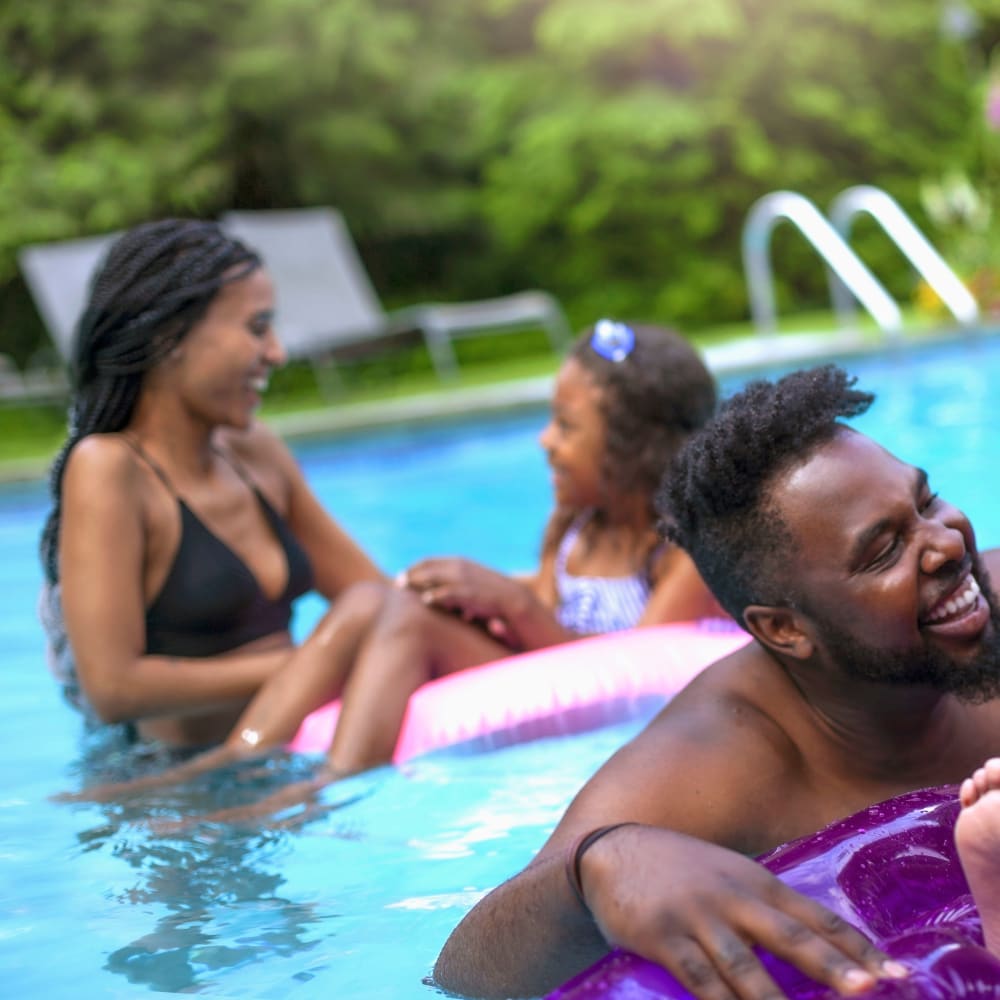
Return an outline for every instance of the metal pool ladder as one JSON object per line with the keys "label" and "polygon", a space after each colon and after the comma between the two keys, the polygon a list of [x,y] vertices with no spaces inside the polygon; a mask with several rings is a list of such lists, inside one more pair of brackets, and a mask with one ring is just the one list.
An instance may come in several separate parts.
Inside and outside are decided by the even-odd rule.
{"label": "metal pool ladder", "polygon": [[899,306],[847,243],[854,218],[861,212],[869,212],[962,326],[977,324],[981,312],[973,296],[893,198],[875,186],[861,185],[846,189],[834,199],[826,218],[807,197],[792,191],[776,191],[762,197],[752,206],[743,229],[742,249],[752,317],[759,333],[772,334],[777,330],[773,275],[770,258],[770,236],[778,221],[787,220],[795,225],[827,266],[832,304],[842,327],[853,326],[856,301],[861,303],[882,331],[892,338],[900,334],[903,323]]}

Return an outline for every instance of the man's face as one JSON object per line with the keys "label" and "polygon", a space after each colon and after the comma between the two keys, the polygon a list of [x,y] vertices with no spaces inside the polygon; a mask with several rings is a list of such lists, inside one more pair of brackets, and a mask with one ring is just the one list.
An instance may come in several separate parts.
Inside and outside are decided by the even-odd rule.
{"label": "man's face", "polygon": [[865,435],[844,429],[803,464],[791,470],[775,484],[773,498],[798,546],[789,556],[789,568],[798,581],[802,608],[814,622],[821,647],[847,676],[894,684],[923,684],[978,700],[1000,694],[1000,618],[977,554],[973,529],[963,514],[931,492],[925,473],[898,460]]}

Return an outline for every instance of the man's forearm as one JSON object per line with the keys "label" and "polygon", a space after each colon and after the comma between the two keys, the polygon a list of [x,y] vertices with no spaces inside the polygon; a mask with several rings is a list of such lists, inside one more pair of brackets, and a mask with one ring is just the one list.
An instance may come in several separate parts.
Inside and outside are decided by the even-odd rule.
{"label": "man's forearm", "polygon": [[442,988],[466,996],[480,998],[534,997],[549,991],[608,952],[608,948],[593,921],[570,890],[561,855],[556,854],[536,862],[482,899],[451,933],[435,965],[434,979]]}

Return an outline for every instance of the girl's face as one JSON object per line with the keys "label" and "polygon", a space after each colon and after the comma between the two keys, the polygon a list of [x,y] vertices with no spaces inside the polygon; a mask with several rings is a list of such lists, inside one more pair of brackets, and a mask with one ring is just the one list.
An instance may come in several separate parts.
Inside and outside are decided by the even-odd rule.
{"label": "girl's face", "polygon": [[562,366],[557,377],[553,396],[550,421],[540,435],[540,443],[546,454],[552,473],[553,492],[558,506],[577,508],[600,505],[605,498],[603,467],[605,455],[605,421],[601,409],[602,391],[589,372],[571,357]]}
{"label": "girl's face", "polygon": [[260,403],[271,371],[285,362],[286,355],[273,329],[274,293],[271,281],[265,269],[257,268],[245,277],[223,285],[204,316],[187,334],[179,346],[180,390],[191,405],[199,409],[209,421],[245,428]]}

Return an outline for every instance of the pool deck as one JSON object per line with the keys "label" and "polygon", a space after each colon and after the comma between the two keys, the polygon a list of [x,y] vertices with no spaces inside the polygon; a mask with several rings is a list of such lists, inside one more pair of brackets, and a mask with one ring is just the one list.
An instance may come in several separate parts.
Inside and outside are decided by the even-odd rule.
{"label": "pool deck", "polygon": [[[551,397],[554,376],[543,376],[464,389],[445,389],[398,399],[330,407],[269,418],[267,423],[283,435],[290,438],[429,421],[545,405]],[[718,376],[751,371],[755,368],[862,352],[879,347],[883,342],[851,332],[745,338],[702,350],[702,355],[710,369]]]}
{"label": "pool deck", "polygon": [[[285,437],[293,438],[447,419],[458,419],[462,416],[543,406],[551,399],[554,376],[542,376],[464,389],[447,389],[391,400],[356,404],[340,405],[268,418],[268,424]],[[955,328],[943,328],[915,337],[901,335],[893,339],[880,334],[851,331],[753,336],[702,349],[701,354],[716,377],[751,373],[755,370],[781,365],[813,363],[826,358],[845,358],[884,349],[890,344],[907,346],[954,338]]]}
{"label": "pool deck", "polygon": [[[542,406],[550,399],[554,376],[543,376],[467,388],[442,388],[433,392],[374,402],[337,404],[305,411],[267,417],[267,424],[288,440],[300,438],[403,425]],[[769,366],[812,362],[831,357],[841,358],[885,348],[889,344],[925,344],[933,340],[954,338],[955,329],[943,329],[916,337],[905,335],[895,338],[849,331],[751,336],[701,350],[706,363],[717,377],[746,373]],[[45,478],[51,458],[0,462],[0,483],[39,480]]]}

